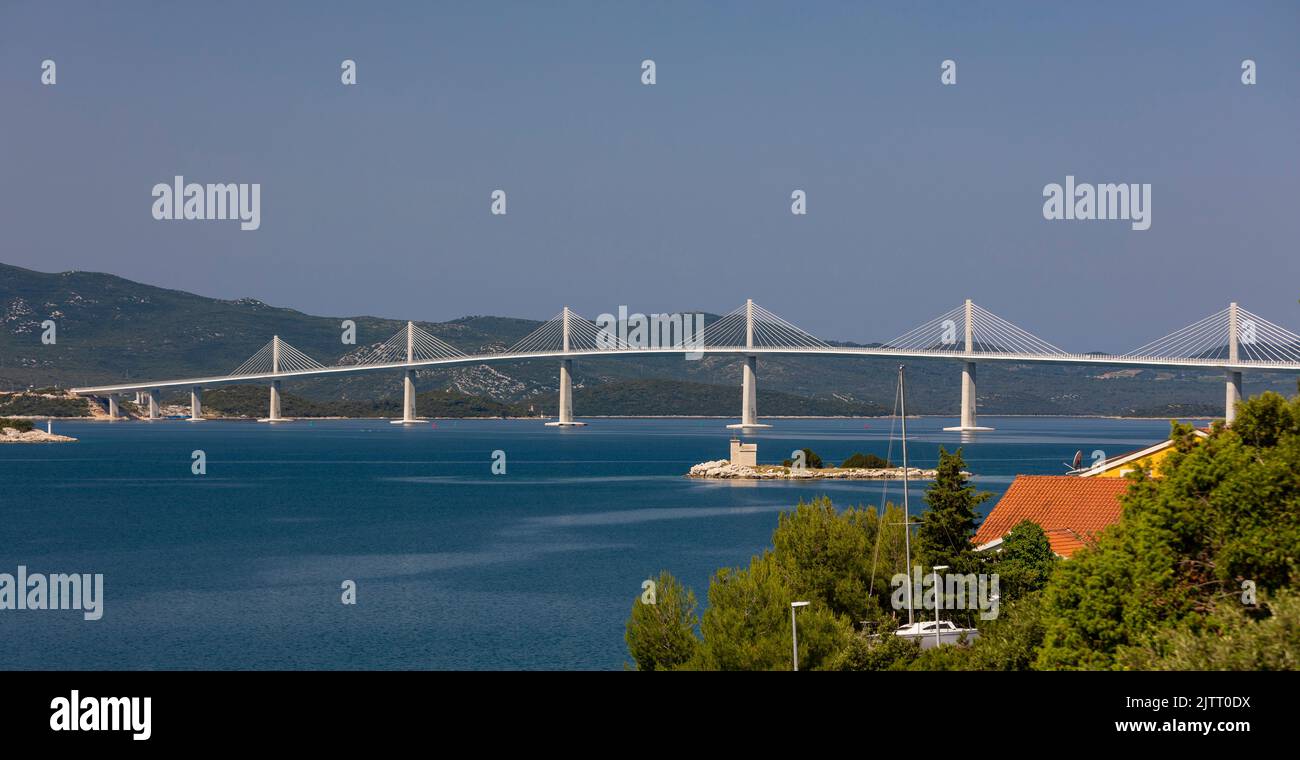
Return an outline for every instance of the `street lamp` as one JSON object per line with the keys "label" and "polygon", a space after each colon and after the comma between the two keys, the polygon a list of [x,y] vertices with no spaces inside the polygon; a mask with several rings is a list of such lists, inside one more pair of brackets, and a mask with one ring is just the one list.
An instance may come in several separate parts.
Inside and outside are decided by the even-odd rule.
{"label": "street lamp", "polygon": [[939,611],[941,606],[941,585],[940,587],[938,572],[942,570],[947,570],[950,566],[942,565],[933,566],[933,572],[935,595],[935,619],[936,647],[941,646],[941,640]]}
{"label": "street lamp", "polygon": [[797,630],[796,619],[796,609],[810,605],[808,601],[796,601],[791,603],[792,634],[793,648],[793,670],[798,672]]}

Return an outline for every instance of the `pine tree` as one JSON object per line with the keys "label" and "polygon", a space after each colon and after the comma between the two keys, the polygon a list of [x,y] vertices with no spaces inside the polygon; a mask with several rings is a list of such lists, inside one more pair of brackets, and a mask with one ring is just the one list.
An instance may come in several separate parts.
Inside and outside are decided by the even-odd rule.
{"label": "pine tree", "polygon": [[967,572],[974,565],[972,540],[979,517],[977,507],[992,496],[990,492],[978,492],[969,484],[961,448],[950,454],[941,446],[936,478],[926,490],[925,500],[929,509],[922,515],[916,537],[919,556],[927,565],[949,565],[954,572]]}
{"label": "pine tree", "polygon": [[669,670],[684,664],[695,655],[698,645],[695,633],[699,620],[696,614],[697,601],[693,592],[683,587],[676,578],[666,571],[662,571],[654,582],[653,598],[642,592],[633,602],[631,615],[626,624],[625,641],[639,671]]}

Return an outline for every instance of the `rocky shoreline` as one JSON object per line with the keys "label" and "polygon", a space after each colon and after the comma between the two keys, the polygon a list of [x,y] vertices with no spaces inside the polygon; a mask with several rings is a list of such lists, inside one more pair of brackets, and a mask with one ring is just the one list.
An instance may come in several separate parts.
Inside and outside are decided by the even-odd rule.
{"label": "rocky shoreline", "polygon": [[19,432],[16,428],[6,427],[0,430],[0,444],[7,443],[36,443],[59,442],[74,442],[78,439],[72,437],[48,433],[42,430],[34,429],[24,432]]}
{"label": "rocky shoreline", "polygon": [[[839,479],[862,480],[902,480],[904,468],[804,468],[798,469],[774,465],[761,465],[753,466],[732,464],[729,460],[717,460],[697,464],[691,467],[687,476],[693,478],[751,480],[818,480]],[[909,480],[932,480],[938,475],[936,470],[911,467],[906,469]]]}

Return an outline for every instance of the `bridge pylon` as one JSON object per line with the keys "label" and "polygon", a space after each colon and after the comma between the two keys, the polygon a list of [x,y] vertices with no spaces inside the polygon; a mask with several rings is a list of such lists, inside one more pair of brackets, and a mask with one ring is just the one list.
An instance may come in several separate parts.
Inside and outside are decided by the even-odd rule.
{"label": "bridge pylon", "polygon": [[[961,387],[961,402],[960,425],[952,427],[945,427],[944,431],[970,432],[991,431],[994,428],[978,426],[976,416],[977,405],[976,388],[976,362],[971,357],[963,365]],[[964,352],[966,356],[973,357],[975,348],[974,333],[975,317],[972,299],[966,299],[964,305]]]}
{"label": "bridge pylon", "polygon": [[191,412],[190,421],[202,421],[202,388],[199,386],[193,386],[191,389]]}
{"label": "bridge pylon", "polygon": [[[575,427],[586,426],[585,422],[575,421],[573,417],[572,404],[572,359],[566,357],[561,359],[559,378],[558,403],[559,408],[557,420],[545,423],[547,426],[564,427]],[[562,348],[564,353],[568,353],[571,349],[571,311],[566,305],[562,312]]]}
{"label": "bridge pylon", "polygon": [[[728,425],[728,429],[766,428],[772,425],[759,423],[757,415],[756,392],[756,354],[746,354],[744,364],[742,368],[742,400],[741,423]],[[752,350],[754,346],[754,305],[752,299],[747,299],[745,307],[745,347]]]}
{"label": "bridge pylon", "polygon": [[[415,370],[409,368],[404,371],[403,380],[403,417],[399,420],[394,420],[391,424],[405,425],[418,424],[422,421],[416,417],[415,386]],[[415,327],[413,321],[408,321],[406,327],[406,362],[409,364],[415,361]]]}
{"label": "bridge pylon", "polygon": [[148,410],[149,420],[154,421],[160,419],[160,390],[156,388],[149,390],[147,396]]}
{"label": "bridge pylon", "polygon": [[[281,416],[281,381],[273,378],[270,384],[268,417],[259,419],[258,422],[277,423],[288,421]],[[276,334],[271,341],[271,353],[270,357],[272,373],[280,373],[282,347],[280,338]]]}
{"label": "bridge pylon", "polygon": [[119,410],[118,403],[116,396],[109,394],[107,398],[107,409],[110,421],[115,421],[121,418]]}
{"label": "bridge pylon", "polygon": [[[1225,424],[1230,425],[1235,421],[1237,406],[1240,402],[1242,397],[1242,371],[1231,369],[1226,370],[1225,417]],[[1236,364],[1239,360],[1239,329],[1240,325],[1239,306],[1235,301],[1229,304],[1228,315],[1228,358],[1229,364]]]}

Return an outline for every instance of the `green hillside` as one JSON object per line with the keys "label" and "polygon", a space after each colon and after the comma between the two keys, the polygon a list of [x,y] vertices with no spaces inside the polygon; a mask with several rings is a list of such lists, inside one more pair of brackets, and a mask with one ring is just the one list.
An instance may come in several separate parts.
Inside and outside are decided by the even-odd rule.
{"label": "green hillside", "polygon": [[[326,365],[385,340],[405,326],[404,321],[357,315],[320,317],[268,305],[254,299],[222,300],[140,284],[108,274],[77,272],[48,274],[0,264],[0,387],[36,385],[98,383],[143,378],[222,374],[237,367],[276,335]],[[429,332],[467,352],[514,342],[536,326],[536,322],[492,317],[469,317],[446,323],[417,323]],[[41,321],[52,318],[58,326],[55,345],[41,344]],[[343,345],[341,323],[345,318],[357,322],[357,345]]]}

